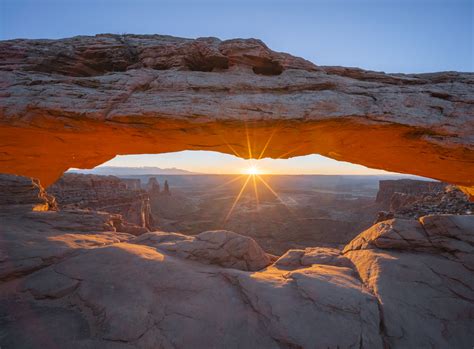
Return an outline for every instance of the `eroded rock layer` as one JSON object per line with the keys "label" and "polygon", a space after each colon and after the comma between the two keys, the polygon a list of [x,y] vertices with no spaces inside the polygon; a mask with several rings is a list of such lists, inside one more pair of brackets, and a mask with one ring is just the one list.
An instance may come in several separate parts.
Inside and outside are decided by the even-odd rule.
{"label": "eroded rock layer", "polygon": [[392,199],[395,194],[403,194],[415,196],[424,194],[425,193],[437,193],[445,190],[447,184],[440,182],[405,179],[400,179],[398,180],[381,180],[379,183],[379,190],[376,197],[376,202],[382,205],[382,208],[387,209],[394,209],[397,207],[392,207]]}
{"label": "eroded rock layer", "polygon": [[48,188],[48,192],[54,196],[60,207],[65,208],[70,207],[88,209],[113,213],[121,214],[124,220],[137,226],[143,228],[145,232],[153,227],[153,218],[151,214],[150,201],[150,197],[148,193],[140,188],[140,184],[133,180],[123,180],[113,176],[102,176],[70,173],[66,173],[61,178]]}
{"label": "eroded rock layer", "polygon": [[419,218],[423,216],[437,214],[461,214],[470,215],[474,213],[474,202],[470,201],[468,195],[459,190],[456,186],[438,182],[430,182],[410,180],[402,179],[404,180],[396,180],[380,181],[380,188],[376,200],[380,207],[386,211],[379,211],[376,222],[378,222],[393,218]]}
{"label": "eroded rock layer", "polygon": [[213,150],[245,157],[267,157],[282,158],[317,153],[337,159],[393,171],[411,173],[465,186],[467,192],[474,184],[474,74],[450,72],[427,74],[387,74],[351,68],[317,66],[303,59],[270,50],[261,41],[240,39],[223,41],[214,38],[186,39],[156,35],[106,35],[58,40],[13,40],[0,42],[0,171],[37,177],[48,186],[69,167],[90,168],[120,154],[155,153],[185,150]]}

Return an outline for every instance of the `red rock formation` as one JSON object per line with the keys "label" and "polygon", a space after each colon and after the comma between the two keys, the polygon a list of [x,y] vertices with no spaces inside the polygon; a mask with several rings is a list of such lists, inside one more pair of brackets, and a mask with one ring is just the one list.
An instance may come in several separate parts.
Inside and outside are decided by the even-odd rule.
{"label": "red rock formation", "polygon": [[54,197],[48,194],[40,184],[38,180],[20,176],[0,174],[0,207],[4,210],[16,210],[39,211],[45,211],[57,209],[56,201]]}
{"label": "red rock formation", "polygon": [[213,150],[245,157],[259,157],[265,148],[264,156],[282,158],[317,153],[337,159],[398,172],[412,173],[470,187],[474,186],[474,123],[474,74],[450,72],[423,74],[387,74],[351,68],[317,66],[303,59],[270,50],[259,39],[219,41],[214,38],[186,39],[156,35],[108,35],[83,36],[60,40],[13,40],[0,42],[0,171],[37,177],[48,187],[68,168],[91,168],[119,154],[155,153],[185,150]]}
{"label": "red rock formation", "polygon": [[404,179],[402,180],[390,180],[380,181],[380,188],[376,200],[386,211],[380,211],[375,223],[390,219],[395,218],[419,218],[423,216],[434,214],[474,214],[474,203],[469,201],[468,196],[461,191],[455,186],[437,182],[432,182]]}
{"label": "red rock formation", "polygon": [[135,179],[121,178],[121,181],[124,182],[127,188],[127,189],[134,190],[141,190],[141,183],[140,179]]}
{"label": "red rock formation", "polygon": [[381,204],[388,208],[390,207],[392,198],[395,193],[401,193],[405,194],[414,195],[431,192],[431,193],[444,191],[446,184],[441,182],[426,181],[407,179],[401,179],[399,180],[383,180],[379,181],[379,190],[376,197],[376,202]]}
{"label": "red rock formation", "polygon": [[163,194],[165,195],[169,195],[167,196],[171,195],[171,194],[168,182],[169,181],[165,180],[164,185]]}
{"label": "red rock formation", "polygon": [[146,186],[146,189],[150,196],[152,196],[159,195],[160,191],[160,186],[156,178],[154,177],[150,177]]}
{"label": "red rock formation", "polygon": [[[144,190],[138,189],[129,189],[130,183],[113,176],[105,176],[78,174],[66,173],[58,181],[48,188],[48,192],[55,196],[60,207],[69,207],[86,208],[98,211],[102,211],[121,214],[125,221],[147,229],[152,229],[153,225],[153,220],[148,195]],[[134,182],[131,187],[136,187]]]}

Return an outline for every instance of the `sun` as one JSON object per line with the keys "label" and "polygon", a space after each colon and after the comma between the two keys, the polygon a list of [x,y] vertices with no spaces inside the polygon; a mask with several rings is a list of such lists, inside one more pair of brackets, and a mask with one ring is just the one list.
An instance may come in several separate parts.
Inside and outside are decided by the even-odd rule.
{"label": "sun", "polygon": [[250,166],[244,170],[244,173],[250,175],[257,175],[262,174],[262,173],[257,166]]}

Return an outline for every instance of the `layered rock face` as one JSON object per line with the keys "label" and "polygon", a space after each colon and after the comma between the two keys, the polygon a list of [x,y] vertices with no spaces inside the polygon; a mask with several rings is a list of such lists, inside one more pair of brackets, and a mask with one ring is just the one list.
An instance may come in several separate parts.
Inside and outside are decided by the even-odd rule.
{"label": "layered rock face", "polygon": [[[278,260],[262,251],[253,239],[226,231],[210,231],[191,237],[175,233],[154,232],[137,237],[97,224],[97,213],[92,211],[45,211],[5,210],[0,206],[0,345],[6,348],[251,348],[469,348],[474,340],[474,258],[474,216],[452,215],[426,216],[416,220],[395,219],[377,224],[359,235],[343,251],[329,248],[311,248],[290,251]],[[78,225],[87,226],[87,231],[78,231]]]}
{"label": "layered rock face", "polygon": [[141,187],[141,183],[140,179],[135,179],[121,178],[121,181],[124,182],[127,188],[127,189],[134,190],[138,190],[142,189]]}
{"label": "layered rock face", "polygon": [[300,58],[272,51],[257,39],[219,41],[215,38],[186,39],[156,35],[107,35],[83,36],[59,40],[13,40],[0,42],[0,172],[22,174],[38,178],[48,187],[68,168],[91,168],[119,154],[155,153],[188,150],[214,150],[247,158],[264,156],[282,158],[317,153],[337,159],[398,172],[411,173],[469,187],[473,187],[474,159],[474,74],[450,72],[423,74],[387,74],[351,68],[317,66]]}
{"label": "layered rock face", "polygon": [[95,247],[114,242],[119,242],[134,236],[117,232],[125,225],[121,216],[102,212],[72,208],[62,209],[57,205],[54,197],[47,193],[38,181],[30,178],[10,175],[0,175],[0,281],[10,280],[22,275],[28,274],[57,262],[68,256],[73,255],[76,249]]}
{"label": "layered rock face", "polygon": [[414,196],[419,194],[430,193],[437,193],[445,190],[446,186],[446,183],[429,181],[425,181],[408,179],[402,179],[398,180],[383,180],[379,181],[379,190],[376,197],[376,202],[381,204],[385,206],[385,208],[395,208],[391,206],[393,195],[397,193],[404,194],[412,195]]}
{"label": "layered rock face", "polygon": [[139,181],[125,181],[113,176],[102,176],[66,173],[58,181],[48,188],[48,192],[52,194],[56,199],[60,207],[69,207],[86,208],[99,211],[121,214],[124,220],[143,228],[150,229],[153,227],[153,218],[151,214],[150,201],[149,195],[139,187]]}
{"label": "layered rock face", "polygon": [[149,178],[146,188],[147,192],[151,195],[158,195],[160,192],[160,186],[156,178],[154,177]]}
{"label": "layered rock face", "polygon": [[56,200],[53,196],[48,195],[38,180],[26,177],[11,175],[0,174],[0,207],[4,210],[11,210],[44,211],[53,210],[57,208]]}
{"label": "layered rock face", "polygon": [[439,214],[474,214],[474,202],[469,201],[469,197],[455,186],[437,182],[416,181],[414,180],[405,179],[401,180],[392,180],[380,181],[380,188],[375,201],[380,204],[386,211],[379,212],[376,222],[382,221],[393,218],[418,218],[426,215]]}

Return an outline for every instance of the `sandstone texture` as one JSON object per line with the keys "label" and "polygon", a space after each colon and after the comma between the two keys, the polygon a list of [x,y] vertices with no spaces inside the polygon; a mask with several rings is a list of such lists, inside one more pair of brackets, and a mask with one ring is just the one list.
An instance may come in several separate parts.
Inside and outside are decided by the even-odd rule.
{"label": "sandstone texture", "polygon": [[133,243],[140,244],[149,245],[168,252],[173,252],[182,258],[199,261],[205,263],[218,265],[229,268],[250,271],[256,271],[268,266],[275,257],[271,255],[266,254],[252,238],[247,237],[228,231],[220,230],[218,231],[209,231],[201,233],[193,237],[180,234],[157,232],[145,234],[133,240]]}
{"label": "sandstone texture", "polygon": [[68,256],[73,255],[78,250],[101,246],[126,240],[135,236],[117,232],[112,218],[108,214],[82,210],[66,211],[14,212],[10,210],[5,211],[0,209],[0,280],[7,280],[26,274],[57,262]]}
{"label": "sandstone texture", "polygon": [[463,214],[467,215],[474,214],[474,202],[469,200],[469,196],[464,193],[456,186],[438,182],[432,182],[405,179],[401,180],[384,180],[380,181],[380,187],[376,198],[376,202],[385,211],[380,211],[376,219],[376,223],[385,220],[395,218],[401,218],[408,219],[413,218],[417,219],[423,216],[437,214]]}
{"label": "sandstone texture", "polygon": [[435,193],[444,191],[447,185],[441,182],[427,181],[407,179],[401,179],[397,180],[379,180],[379,190],[376,197],[376,202],[381,204],[385,208],[394,208],[391,201],[394,194],[399,193],[399,194],[418,195],[426,193]]}
{"label": "sandstone texture", "polygon": [[423,217],[419,220],[393,220],[379,223],[361,234],[344,248],[344,255],[354,263],[364,284],[375,294],[381,304],[382,326],[388,346],[396,348],[426,348],[430,347],[449,348],[468,348],[474,337],[474,266],[473,262],[474,244],[474,216],[439,215]]}
{"label": "sandstone texture", "polygon": [[57,207],[55,198],[47,193],[41,185],[38,180],[26,177],[11,175],[0,174],[0,209],[5,210],[46,211],[56,209]]}
{"label": "sandstone texture", "polygon": [[54,196],[59,206],[64,208],[71,207],[101,211],[112,213],[120,214],[125,222],[134,224],[144,232],[148,231],[153,228],[154,223],[150,205],[150,196],[146,191],[141,189],[138,180],[138,186],[135,180],[123,180],[113,176],[101,176],[86,174],[65,173],[61,178],[48,188],[48,192]]}
{"label": "sandstone texture", "polygon": [[275,266],[281,268],[296,269],[310,266],[314,264],[318,264],[331,265],[341,267],[352,267],[352,263],[350,260],[343,256],[341,251],[335,248],[317,247],[307,248],[303,250],[299,249],[292,249],[288,251],[275,262]]}
{"label": "sandstone texture", "polygon": [[[99,217],[107,214],[81,210],[57,211],[6,210],[0,205],[0,347],[6,348],[390,348],[469,348],[474,340],[474,216],[456,215],[433,215],[414,220],[395,219],[379,223],[363,232],[342,250],[327,248],[310,248],[290,251],[278,259],[265,253],[252,239],[227,231],[210,231],[191,237],[176,233],[151,232],[137,237],[119,232]],[[22,195],[28,203],[30,196]]]}
{"label": "sandstone texture", "polygon": [[352,68],[319,66],[300,58],[273,51],[260,41],[253,39],[220,40],[215,38],[186,39],[159,35],[122,35],[105,34],[92,37],[82,36],[58,40],[12,40],[0,42],[0,172],[19,174],[38,178],[47,187],[69,168],[91,168],[119,154],[155,153],[188,150],[214,150],[248,158],[268,157],[283,158],[314,153],[375,168],[421,175],[464,186],[464,190],[472,194],[474,166],[474,73],[445,72],[424,74],[388,74]]}

